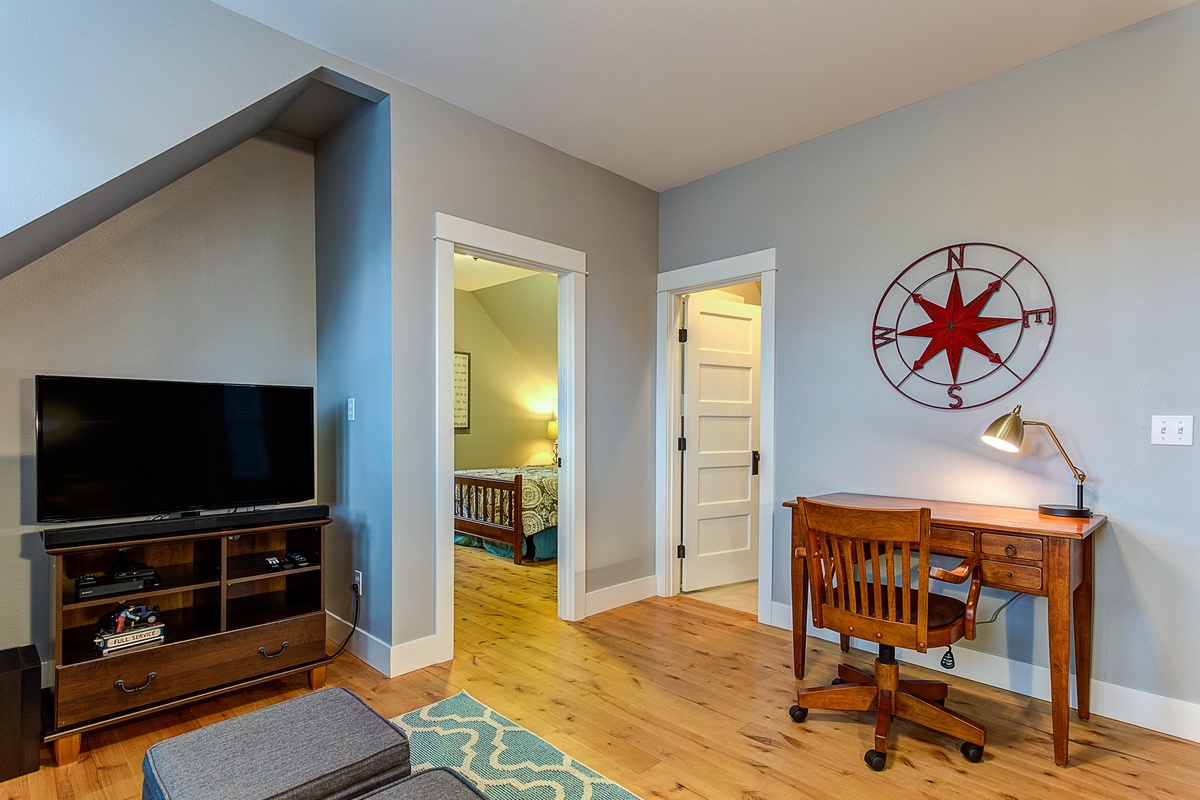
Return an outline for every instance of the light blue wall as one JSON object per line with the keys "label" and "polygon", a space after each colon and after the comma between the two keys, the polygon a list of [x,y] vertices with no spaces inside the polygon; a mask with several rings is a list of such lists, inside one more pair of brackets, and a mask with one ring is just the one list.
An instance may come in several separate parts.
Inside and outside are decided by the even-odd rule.
{"label": "light blue wall", "polygon": [[[1193,497],[1200,482],[1199,448],[1149,446],[1150,415],[1200,413],[1194,299],[1200,295],[1200,158],[1200,6],[1193,5],[1001,75],[668,191],[660,202],[660,269],[664,271],[769,247],[778,247],[778,499],[841,490],[1025,506],[1073,500],[1074,479],[1044,433],[1030,430],[1027,449],[1015,458],[986,447],[978,439],[987,423],[1020,401],[1028,417],[1051,423],[1087,479],[1087,502],[1111,521],[1096,540],[1095,679],[1199,703],[1200,687],[1192,678],[1200,647],[1191,612],[1200,581],[1192,565],[1200,561]],[[1059,311],[1057,331],[1045,362],[1027,383],[1010,396],[982,408],[957,412],[931,410],[907,400],[882,378],[872,354],[870,330],[877,303],[890,281],[916,258],[938,247],[961,241],[991,241],[1009,246],[1032,258],[1051,283]],[[1046,660],[1043,600],[1012,605],[1000,624],[982,627],[974,647],[1043,666]],[[776,601],[787,602],[787,519],[781,508],[774,517]],[[1001,598],[985,597],[986,614]]]}
{"label": "light blue wall", "polygon": [[[330,505],[333,522],[327,530],[326,606],[343,620],[351,621],[353,597],[348,591],[355,569],[363,572],[360,628],[377,636],[391,629],[390,583],[392,495],[390,446],[392,428],[391,271],[390,100],[363,105],[318,141],[315,149],[317,346],[318,468],[320,501]],[[355,421],[348,421],[347,398],[355,398]]]}

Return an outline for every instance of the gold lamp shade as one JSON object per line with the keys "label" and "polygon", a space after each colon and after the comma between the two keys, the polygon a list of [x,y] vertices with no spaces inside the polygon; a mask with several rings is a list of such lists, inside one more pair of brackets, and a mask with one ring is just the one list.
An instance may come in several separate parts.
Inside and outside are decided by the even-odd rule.
{"label": "gold lamp shade", "polygon": [[1020,416],[1021,406],[1017,405],[1013,411],[1000,417],[990,424],[981,437],[982,441],[1000,450],[1014,453],[1019,451],[1023,441],[1024,423]]}
{"label": "gold lamp shade", "polygon": [[558,440],[558,420],[553,419],[548,421],[547,428],[547,438],[551,440]]}

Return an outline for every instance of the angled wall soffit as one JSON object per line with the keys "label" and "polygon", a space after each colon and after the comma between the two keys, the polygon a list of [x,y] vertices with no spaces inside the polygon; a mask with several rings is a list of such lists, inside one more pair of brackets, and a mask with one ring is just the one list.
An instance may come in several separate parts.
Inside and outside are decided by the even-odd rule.
{"label": "angled wall soffit", "polygon": [[361,104],[379,102],[387,96],[385,92],[322,67],[121,175],[0,238],[0,280],[137,203],[204,164],[260,134],[273,135],[291,143],[316,141]]}

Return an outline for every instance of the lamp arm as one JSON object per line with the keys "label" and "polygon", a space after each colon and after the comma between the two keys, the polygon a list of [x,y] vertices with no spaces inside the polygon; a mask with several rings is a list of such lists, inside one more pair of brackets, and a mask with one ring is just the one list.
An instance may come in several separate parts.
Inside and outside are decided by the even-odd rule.
{"label": "lamp arm", "polygon": [[1048,432],[1057,448],[1080,485],[1085,481],[1086,475],[1074,465],[1050,426],[1046,423],[1037,421],[1025,420],[1024,425],[1044,427]]}

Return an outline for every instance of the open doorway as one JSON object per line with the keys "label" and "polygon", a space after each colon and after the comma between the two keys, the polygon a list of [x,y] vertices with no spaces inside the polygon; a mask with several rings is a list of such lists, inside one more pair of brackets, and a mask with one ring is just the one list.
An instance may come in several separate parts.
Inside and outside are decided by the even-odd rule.
{"label": "open doorway", "polygon": [[[656,485],[656,582],[659,596],[672,596],[682,592],[690,542],[684,540],[688,497],[687,457],[692,458],[692,467],[711,467],[707,476],[694,469],[690,493],[709,507],[691,515],[693,538],[704,520],[709,542],[698,545],[718,557],[734,551],[756,563],[755,607],[759,621],[770,624],[775,615],[772,598],[772,522],[774,510],[774,451],[775,432],[774,375],[775,251],[771,249],[662,273],[658,282],[658,326]],[[709,445],[696,440],[699,420],[693,420],[692,441],[688,441],[685,396],[687,351],[682,349],[680,339],[686,312],[694,328],[696,309],[705,302],[691,302],[710,289],[724,290],[750,283],[754,289],[739,288],[737,294],[748,290],[758,301],[754,313],[740,313],[728,297],[715,297],[712,302],[730,304],[716,311],[717,325],[742,345],[702,348],[716,351],[692,364],[692,380],[709,378],[711,389],[717,389],[713,408],[750,405],[757,383],[757,427],[744,412],[723,420],[702,406],[696,410],[714,418]],[[736,359],[755,361],[759,368],[756,382]],[[750,335],[758,336],[757,357],[745,340]],[[705,392],[697,386],[692,388],[693,400]],[[747,514],[747,506],[755,506],[755,514]]]}
{"label": "open doorway", "polygon": [[558,439],[559,450],[558,491],[557,608],[560,619],[579,620],[584,617],[586,510],[586,297],[586,255],[580,251],[445,214],[436,213],[437,312],[436,451],[434,468],[437,523],[434,535],[436,581],[435,634],[428,643],[434,661],[451,660],[454,654],[454,559],[455,353],[454,260],[456,253],[555,274],[557,299]]}
{"label": "open doorway", "polygon": [[455,487],[454,491],[456,590],[461,590],[463,565],[470,565],[471,585],[505,592],[506,583],[519,580],[511,566],[543,572],[534,580],[520,575],[519,582],[540,596],[522,598],[553,611],[556,604],[556,564],[558,545],[558,452],[557,275],[456,252],[454,259],[455,454]]}

